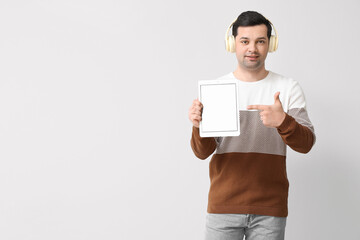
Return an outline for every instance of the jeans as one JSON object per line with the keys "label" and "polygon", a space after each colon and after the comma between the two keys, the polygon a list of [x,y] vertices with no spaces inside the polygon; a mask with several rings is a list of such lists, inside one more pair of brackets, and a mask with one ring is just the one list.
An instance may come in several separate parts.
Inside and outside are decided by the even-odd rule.
{"label": "jeans", "polygon": [[268,216],[249,214],[216,214],[208,213],[206,219],[206,227],[205,240],[243,240],[244,236],[246,240],[284,240],[286,221],[287,217],[278,217]]}

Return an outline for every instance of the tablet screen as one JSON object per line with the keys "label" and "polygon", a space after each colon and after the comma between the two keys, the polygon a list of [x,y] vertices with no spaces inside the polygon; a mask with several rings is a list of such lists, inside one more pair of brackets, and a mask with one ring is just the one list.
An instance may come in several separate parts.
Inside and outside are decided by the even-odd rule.
{"label": "tablet screen", "polygon": [[238,96],[238,89],[236,80],[204,80],[199,82],[199,100],[203,105],[202,120],[200,123],[200,137],[221,136],[236,136],[240,135],[240,123],[239,119]]}

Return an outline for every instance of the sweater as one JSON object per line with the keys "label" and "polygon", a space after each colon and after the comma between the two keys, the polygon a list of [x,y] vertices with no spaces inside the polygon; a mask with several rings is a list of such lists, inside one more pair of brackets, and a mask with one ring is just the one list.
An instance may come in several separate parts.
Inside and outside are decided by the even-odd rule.
{"label": "sweater", "polygon": [[[270,71],[264,79],[254,82],[239,81],[239,98],[240,136],[230,137],[200,137],[198,128],[192,127],[191,146],[194,153],[198,158],[203,160],[212,155],[209,165],[210,187],[209,191],[207,212],[212,213],[252,214],[283,217],[288,216],[288,195],[289,183],[286,170],[286,145],[300,153],[308,153],[315,142],[315,135],[314,128],[308,116],[304,94],[298,82],[292,79]],[[286,115],[284,120],[278,128],[271,128],[264,126],[257,110],[247,110],[247,106],[256,104],[269,105],[274,104],[274,94],[280,90],[279,97]],[[236,79],[232,72],[218,79]]]}

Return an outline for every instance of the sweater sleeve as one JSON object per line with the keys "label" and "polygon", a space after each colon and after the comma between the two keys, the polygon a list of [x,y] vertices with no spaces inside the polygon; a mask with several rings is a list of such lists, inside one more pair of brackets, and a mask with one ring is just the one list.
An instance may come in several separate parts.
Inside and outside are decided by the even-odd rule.
{"label": "sweater sleeve", "polygon": [[291,148],[296,151],[302,153],[306,153],[310,151],[312,147],[315,143],[316,138],[313,126],[309,118],[306,108],[306,103],[304,94],[299,84],[295,81],[293,81],[289,102],[288,110],[285,118],[283,122],[277,129],[284,142]]}
{"label": "sweater sleeve", "polygon": [[200,137],[199,132],[199,128],[197,128],[193,126],[192,131],[191,143],[191,147],[195,155],[200,159],[204,160],[210,156],[215,150],[217,146],[217,144],[214,137]]}

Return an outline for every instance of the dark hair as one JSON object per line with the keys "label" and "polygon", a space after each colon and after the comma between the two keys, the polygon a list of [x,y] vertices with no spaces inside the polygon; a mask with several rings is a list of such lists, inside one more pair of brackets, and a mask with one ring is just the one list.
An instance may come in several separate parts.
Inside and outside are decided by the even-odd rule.
{"label": "dark hair", "polygon": [[239,26],[254,26],[258,25],[265,24],[267,28],[267,35],[269,40],[271,36],[271,34],[272,28],[270,22],[264,16],[257,12],[253,11],[247,11],[240,14],[237,19],[234,23],[232,29],[232,33],[235,38],[237,35],[237,30]]}

